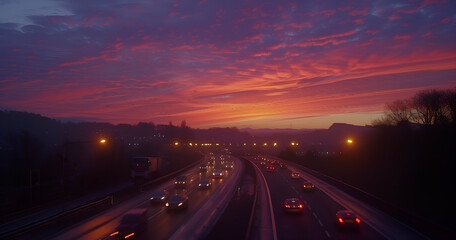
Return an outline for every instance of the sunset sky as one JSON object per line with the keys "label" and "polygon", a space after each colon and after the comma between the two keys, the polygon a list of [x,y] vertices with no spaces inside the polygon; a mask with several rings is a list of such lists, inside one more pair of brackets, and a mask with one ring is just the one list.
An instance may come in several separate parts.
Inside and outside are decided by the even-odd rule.
{"label": "sunset sky", "polygon": [[199,1],[125,0],[0,0],[0,109],[32,112],[53,118],[118,123],[154,122],[158,124],[179,123],[184,119],[190,127],[313,128],[327,128],[334,122],[362,125],[369,124],[381,115],[386,102],[412,97],[417,91],[431,88],[444,89],[456,87],[456,0],[328,1],[295,1],[203,0]]}

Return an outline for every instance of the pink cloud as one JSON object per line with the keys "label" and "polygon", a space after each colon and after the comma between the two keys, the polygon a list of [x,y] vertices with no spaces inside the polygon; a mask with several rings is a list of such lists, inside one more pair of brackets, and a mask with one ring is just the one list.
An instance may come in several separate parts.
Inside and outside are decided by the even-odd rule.
{"label": "pink cloud", "polygon": [[354,10],[350,12],[349,11],[349,15],[354,16],[363,15],[361,16],[366,16],[368,11],[368,9],[364,9],[362,10]]}
{"label": "pink cloud", "polygon": [[410,35],[395,35],[394,38],[394,40],[407,40],[412,38],[412,36]]}
{"label": "pink cloud", "polygon": [[450,22],[452,20],[450,19],[452,18],[448,17],[443,19],[439,22],[442,24],[446,24]]}

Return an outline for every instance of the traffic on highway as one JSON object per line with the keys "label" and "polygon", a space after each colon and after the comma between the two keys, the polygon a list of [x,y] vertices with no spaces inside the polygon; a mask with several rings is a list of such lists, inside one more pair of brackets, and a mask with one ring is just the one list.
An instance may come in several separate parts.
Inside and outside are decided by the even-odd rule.
{"label": "traffic on highway", "polygon": [[[239,165],[238,160],[233,157],[228,157],[234,168],[225,168],[225,164],[221,163],[220,156],[209,155],[205,157],[201,164],[196,166],[191,169],[172,178],[168,181],[150,190],[144,192],[119,206],[104,212],[72,227],[63,230],[55,234],[50,234],[48,239],[170,239],[175,232],[182,226],[211,198],[215,194],[226,194],[218,191],[226,182],[233,181],[239,174],[242,169]],[[27,235],[19,239],[27,239],[31,237]],[[202,165],[209,166],[202,171]],[[216,177],[212,174],[217,172]]]}
{"label": "traffic on highway", "polygon": [[[212,154],[207,155],[190,169],[172,176],[151,188],[139,189],[139,193],[118,205],[86,219],[61,229],[56,227],[27,232],[13,239],[187,239],[206,239],[206,237],[224,239],[220,230],[211,230],[217,222],[226,217],[224,211],[228,204],[236,203],[242,191],[240,179],[244,173],[245,165],[252,165],[256,175],[255,201],[247,211],[251,211],[248,229],[243,233],[246,239],[427,239],[424,235],[382,213],[372,207],[360,202],[320,179],[306,172],[298,165],[278,158],[261,155],[245,156],[239,158],[229,155]],[[230,229],[230,224],[221,227]]]}

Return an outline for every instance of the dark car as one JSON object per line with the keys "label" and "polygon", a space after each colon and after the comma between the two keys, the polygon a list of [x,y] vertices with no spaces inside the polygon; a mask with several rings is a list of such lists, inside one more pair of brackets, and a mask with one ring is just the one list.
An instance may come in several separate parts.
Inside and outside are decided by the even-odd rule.
{"label": "dark car", "polygon": [[300,174],[297,172],[292,172],[291,174],[291,178],[294,179],[300,179]]}
{"label": "dark car", "polygon": [[212,176],[213,178],[217,178],[219,179],[223,178],[223,171],[219,170],[213,170]]}
{"label": "dark car", "polygon": [[200,167],[200,172],[207,172],[207,165],[205,164],[201,164]]}
{"label": "dark car", "polygon": [[358,229],[361,222],[360,218],[353,212],[348,210],[341,210],[336,213],[336,222],[339,228],[343,228]]}
{"label": "dark car", "polygon": [[286,169],[287,168],[285,164],[283,163],[279,163],[280,168],[282,169]]}
{"label": "dark car", "polygon": [[275,169],[275,167],[271,165],[268,165],[266,168],[267,171],[269,172],[273,172]]}
{"label": "dark car", "polygon": [[225,169],[233,169],[234,167],[234,163],[232,162],[228,162],[228,160],[225,164]]}
{"label": "dark car", "polygon": [[121,219],[120,223],[114,232],[110,234],[111,237],[117,239],[125,239],[130,238],[137,235],[146,229],[147,217],[147,209],[134,209],[127,212]]}
{"label": "dark car", "polygon": [[186,187],[187,183],[187,179],[186,176],[178,176],[180,177],[176,177],[175,180],[175,187],[177,188],[182,187]]}
{"label": "dark car", "polygon": [[184,209],[188,208],[188,197],[184,194],[178,194],[170,197],[165,205],[167,209],[167,210],[171,210]]}
{"label": "dark car", "polygon": [[297,212],[299,213],[303,211],[304,209],[304,203],[298,198],[286,198],[283,205],[283,209],[288,212]]}
{"label": "dark car", "polygon": [[198,185],[198,188],[202,189],[206,189],[211,187],[211,181],[208,179],[202,179]]}
{"label": "dark car", "polygon": [[314,191],[315,189],[315,187],[313,183],[309,182],[304,182],[302,186],[304,192],[305,191]]}
{"label": "dark car", "polygon": [[166,201],[166,200],[169,196],[169,192],[167,190],[163,189],[164,190],[161,190],[152,194],[152,196],[150,198],[150,202],[153,203],[162,203]]}

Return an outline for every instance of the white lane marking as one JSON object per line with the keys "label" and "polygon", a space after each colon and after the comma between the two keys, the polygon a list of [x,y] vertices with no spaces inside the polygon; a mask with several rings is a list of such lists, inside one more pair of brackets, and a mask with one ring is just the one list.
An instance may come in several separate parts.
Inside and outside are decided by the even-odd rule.
{"label": "white lane marking", "polygon": [[332,238],[331,237],[328,231],[326,229],[325,232],[328,238]]}
{"label": "white lane marking", "polygon": [[323,227],[323,224],[319,218],[318,221],[321,227],[322,225]]}
{"label": "white lane marking", "polygon": [[163,208],[148,218],[148,222],[150,220],[162,212],[165,211],[166,208]]}
{"label": "white lane marking", "polygon": [[318,218],[315,212],[313,212],[313,215],[317,220]]}

